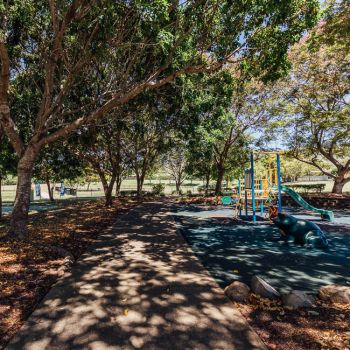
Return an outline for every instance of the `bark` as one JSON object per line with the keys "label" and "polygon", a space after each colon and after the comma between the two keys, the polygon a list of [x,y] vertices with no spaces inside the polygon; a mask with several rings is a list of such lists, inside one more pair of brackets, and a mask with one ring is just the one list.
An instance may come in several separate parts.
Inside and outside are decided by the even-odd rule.
{"label": "bark", "polygon": [[111,206],[113,202],[113,198],[112,193],[113,189],[116,179],[116,175],[114,174],[112,174],[109,184],[104,173],[99,169],[98,172],[98,174],[101,180],[103,186],[105,197],[105,205],[107,206]]}
{"label": "bark", "polygon": [[136,175],[137,179],[137,195],[138,197],[142,197],[142,192],[144,180],[145,174],[141,174],[141,175],[138,174]]}
{"label": "bark", "polygon": [[178,193],[180,193],[181,183],[181,182],[177,180],[175,181],[176,191]]}
{"label": "bark", "polygon": [[222,184],[225,172],[225,168],[223,166],[219,165],[217,167],[217,172],[218,172],[216,184],[215,189],[215,193],[216,195],[220,195],[222,191]]}
{"label": "bark", "polygon": [[50,180],[48,179],[46,179],[46,182],[48,190],[49,197],[50,201],[54,202],[52,201],[54,201],[53,192],[53,188],[51,186]]}
{"label": "bark", "polygon": [[2,184],[2,178],[0,175],[0,221],[2,218],[2,192],[1,188]]}
{"label": "bark", "polygon": [[121,176],[117,176],[116,183],[115,196],[116,198],[120,196],[120,190],[122,181],[122,177]]}
{"label": "bark", "polygon": [[27,223],[28,225],[28,215],[30,202],[31,186],[32,173],[34,165],[35,160],[38,154],[38,150],[33,146],[29,145],[23,155],[19,160],[17,168],[17,175],[18,179],[17,182],[16,195],[11,216],[9,235],[11,238],[26,239],[28,232]]}
{"label": "bark", "polygon": [[344,185],[348,182],[349,182],[350,179],[347,179],[343,177],[336,177],[334,180],[334,184],[332,189],[332,193],[337,194],[342,194]]}
{"label": "bark", "polygon": [[205,181],[205,193],[208,194],[210,182],[210,174],[208,174],[210,173],[206,174]]}

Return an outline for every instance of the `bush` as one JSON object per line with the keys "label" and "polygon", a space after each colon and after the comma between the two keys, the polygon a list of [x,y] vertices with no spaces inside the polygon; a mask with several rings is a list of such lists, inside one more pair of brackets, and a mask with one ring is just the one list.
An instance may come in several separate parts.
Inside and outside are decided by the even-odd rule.
{"label": "bush", "polygon": [[158,184],[156,184],[152,186],[152,191],[153,195],[164,195],[165,185],[160,183]]}
{"label": "bush", "polygon": [[322,193],[320,192],[324,191],[326,185],[325,184],[321,184],[317,183],[319,184],[291,184],[287,186],[297,191],[303,191],[304,193],[315,192]]}
{"label": "bush", "polygon": [[10,175],[8,176],[7,177],[3,179],[3,185],[16,185],[17,183],[17,177],[15,177]]}
{"label": "bush", "polygon": [[186,192],[187,196],[192,196],[192,192],[193,191],[189,190]]}
{"label": "bush", "polygon": [[205,189],[204,186],[198,186],[197,189],[198,193],[201,193],[199,194],[204,193]]}

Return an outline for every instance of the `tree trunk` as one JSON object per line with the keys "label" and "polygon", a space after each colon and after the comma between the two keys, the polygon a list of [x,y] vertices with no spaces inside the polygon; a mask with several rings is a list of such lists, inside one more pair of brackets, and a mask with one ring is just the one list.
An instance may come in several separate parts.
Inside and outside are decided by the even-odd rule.
{"label": "tree trunk", "polygon": [[210,182],[210,173],[207,173],[205,179],[205,194],[208,194]]}
{"label": "tree trunk", "polygon": [[176,180],[175,181],[176,191],[179,195],[180,191],[181,185],[180,181]]}
{"label": "tree trunk", "polygon": [[113,174],[109,183],[108,183],[105,175],[100,168],[98,171],[98,174],[102,183],[104,191],[105,197],[105,205],[107,206],[111,206],[113,201],[112,193],[114,185],[116,180],[116,176],[114,175]]}
{"label": "tree trunk", "polygon": [[116,186],[115,195],[116,198],[120,196],[120,190],[122,181],[122,177],[121,176],[117,176],[116,182]]}
{"label": "tree trunk", "polygon": [[29,146],[24,154],[20,159],[17,166],[17,182],[16,195],[11,216],[10,224],[9,237],[14,238],[25,239],[28,233],[28,227],[27,229],[28,219],[28,215],[30,203],[31,187],[32,172],[35,160],[39,150],[35,150],[34,147]]}
{"label": "tree trunk", "polygon": [[47,177],[46,182],[48,190],[49,198],[52,203],[54,201],[53,192],[53,188],[51,188],[50,180]]}
{"label": "tree trunk", "polygon": [[144,174],[140,174],[142,175],[137,175],[137,195],[138,197],[142,197],[142,192],[144,180]]}
{"label": "tree trunk", "polygon": [[215,193],[216,195],[220,195],[222,191],[222,184],[225,172],[225,170],[223,166],[219,165],[217,167],[217,173],[218,171],[217,178],[215,189]]}
{"label": "tree trunk", "polygon": [[113,187],[108,186],[106,190],[105,191],[105,206],[111,206],[113,202],[112,191]]}
{"label": "tree trunk", "polygon": [[2,185],[2,178],[0,175],[0,222],[2,218],[2,191],[1,187]]}
{"label": "tree trunk", "polygon": [[343,189],[344,185],[349,181],[343,177],[336,177],[334,180],[334,184],[332,189],[332,193],[338,194],[342,194]]}

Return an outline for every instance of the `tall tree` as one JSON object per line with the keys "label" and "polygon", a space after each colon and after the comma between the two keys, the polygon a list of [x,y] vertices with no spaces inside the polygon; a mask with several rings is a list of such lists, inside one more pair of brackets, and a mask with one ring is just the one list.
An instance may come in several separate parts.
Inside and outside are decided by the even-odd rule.
{"label": "tall tree", "polygon": [[116,195],[119,193],[122,180],[130,166],[123,149],[123,143],[125,143],[126,131],[126,127],[125,123],[109,116],[104,119],[102,124],[91,127],[80,134],[78,143],[74,148],[74,152],[87,162],[91,168],[97,173],[102,184],[105,196],[105,202],[106,206],[111,206],[113,198],[112,195],[114,186],[116,189]]}
{"label": "tall tree", "polygon": [[169,125],[155,120],[152,115],[145,113],[137,118],[131,121],[128,126],[128,136],[125,140],[124,147],[124,153],[130,163],[132,169],[136,176],[137,184],[137,195],[141,198],[144,181],[146,176],[154,167],[162,155],[167,149],[169,133],[168,134]]}
{"label": "tall tree", "polygon": [[[297,159],[316,168],[324,174],[334,179],[333,193],[342,193],[344,185],[350,181],[350,103],[349,99],[350,87],[350,48],[348,44],[350,40],[349,19],[350,6],[349,2],[333,2],[331,8],[327,12],[326,18],[319,23],[309,36],[294,47],[290,54],[293,68],[288,78],[280,83],[277,88],[276,99],[280,103],[278,112],[283,118],[281,122],[287,142],[292,155]],[[329,170],[331,165],[334,171]]]}
{"label": "tall tree", "polygon": [[[240,62],[251,69],[254,74],[263,74],[266,79],[278,77],[285,72],[287,59],[286,54],[289,44],[295,42],[305,30],[314,24],[318,10],[318,0],[266,0],[263,5],[258,0],[244,3],[222,0],[174,2],[170,0],[152,2],[146,1],[98,0],[50,0],[46,2],[14,0],[0,3],[0,122],[19,158],[17,172],[18,179],[16,197],[12,214],[10,232],[17,237],[24,237],[27,232],[26,226],[29,208],[31,177],[35,161],[43,147],[67,136],[75,130],[99,118],[130,101],[146,90],[158,89],[181,75],[201,73],[219,69],[228,62]],[[99,69],[107,67],[108,71],[98,94],[89,87]],[[75,94],[85,90],[85,96]]]}

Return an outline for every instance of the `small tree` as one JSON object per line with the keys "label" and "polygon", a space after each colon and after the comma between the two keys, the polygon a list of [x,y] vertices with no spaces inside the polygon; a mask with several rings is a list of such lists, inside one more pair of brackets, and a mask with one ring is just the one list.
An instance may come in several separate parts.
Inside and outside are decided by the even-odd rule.
{"label": "small tree", "polygon": [[172,146],[163,159],[163,166],[167,173],[172,177],[175,182],[176,190],[177,193],[180,193],[181,186],[186,178],[187,156],[186,158],[187,149],[185,144],[181,142],[176,142],[176,144]]}

